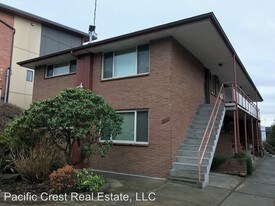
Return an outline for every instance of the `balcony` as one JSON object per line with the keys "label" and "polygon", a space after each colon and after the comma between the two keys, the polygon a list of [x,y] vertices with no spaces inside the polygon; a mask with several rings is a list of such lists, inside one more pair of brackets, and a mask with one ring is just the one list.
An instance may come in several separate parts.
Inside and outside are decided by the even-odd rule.
{"label": "balcony", "polygon": [[257,106],[245,93],[237,84],[236,87],[236,96],[235,93],[235,86],[233,82],[229,82],[231,83],[224,83],[223,94],[224,92],[223,99],[227,110],[233,110],[237,109],[235,108],[236,102],[238,107],[244,111],[255,118],[258,119],[260,118],[259,109]]}

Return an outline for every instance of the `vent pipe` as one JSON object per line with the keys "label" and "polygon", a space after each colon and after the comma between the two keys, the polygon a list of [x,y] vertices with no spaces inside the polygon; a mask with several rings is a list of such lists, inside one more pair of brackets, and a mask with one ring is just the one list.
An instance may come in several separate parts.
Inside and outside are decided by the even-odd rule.
{"label": "vent pipe", "polygon": [[93,43],[91,42],[97,39],[97,33],[96,35],[95,30],[96,26],[92,25],[89,25],[89,43]]}

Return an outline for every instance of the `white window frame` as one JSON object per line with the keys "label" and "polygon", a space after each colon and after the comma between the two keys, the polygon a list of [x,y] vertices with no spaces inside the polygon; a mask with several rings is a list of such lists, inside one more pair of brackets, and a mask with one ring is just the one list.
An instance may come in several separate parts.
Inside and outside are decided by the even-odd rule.
{"label": "white window frame", "polygon": [[[26,75],[26,81],[29,82],[33,82],[34,78],[34,71],[28,69]],[[31,72],[32,76],[31,77],[31,81],[29,80],[28,79],[28,72]]]}
{"label": "white window frame", "polygon": [[[122,144],[127,144],[144,145],[148,145],[149,143],[149,111],[147,110],[119,110],[115,112],[119,114],[124,113],[134,113],[134,141],[115,140],[112,139],[112,135],[109,140],[106,141],[112,141],[113,143]],[[148,129],[147,127],[148,133],[147,142],[138,142],[136,141],[137,133],[137,114],[138,112],[142,112],[143,111],[148,113]],[[100,140],[100,142],[104,142],[107,140]]]}
{"label": "white window frame", "polygon": [[[150,44],[148,43],[149,46],[148,53],[149,51],[148,62],[149,65],[148,72],[138,74],[138,47],[146,44],[147,43],[139,45],[138,45],[134,47],[131,47],[119,50],[111,51],[102,53],[102,65],[101,80],[105,80],[118,79],[130,77],[137,76],[141,76],[148,75],[150,72]],[[115,77],[114,75],[115,69],[115,53],[121,51],[122,51],[129,49],[133,49],[131,48],[135,48],[136,57],[135,62],[135,74],[124,76]],[[107,53],[109,53],[112,52],[113,56],[112,77],[104,78],[104,55]]]}
{"label": "white window frame", "polygon": [[[45,79],[46,78],[51,78],[55,77],[62,76],[70,74],[74,74],[77,72],[70,72],[71,62],[75,60],[71,60],[68,62],[64,62],[56,64],[54,64],[46,65]],[[65,64],[67,64],[67,72],[62,74],[55,75],[54,72],[54,71],[56,67],[56,65],[63,64],[67,63]],[[49,66],[53,66],[53,75],[51,76],[46,75],[48,74],[48,68]],[[77,65],[77,62],[76,63]]]}

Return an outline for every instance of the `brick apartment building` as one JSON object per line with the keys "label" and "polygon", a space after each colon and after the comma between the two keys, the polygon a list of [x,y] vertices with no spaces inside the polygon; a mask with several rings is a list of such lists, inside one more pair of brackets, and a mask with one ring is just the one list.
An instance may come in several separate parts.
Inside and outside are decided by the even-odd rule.
{"label": "brick apartment building", "polygon": [[[87,41],[87,34],[57,23],[6,5],[0,3],[0,96],[3,101],[5,95],[5,91],[8,91],[6,97],[8,102],[16,105],[27,110],[32,101],[33,83],[34,70],[23,68],[16,64],[16,62],[60,51],[82,45],[86,37]],[[7,71],[10,66],[11,68],[10,84],[6,86],[6,80],[8,75]]]}
{"label": "brick apartment building", "polygon": [[[197,181],[199,176],[201,182],[207,184],[212,160],[215,153],[222,153],[233,154],[248,149],[247,145],[253,143],[254,148],[260,147],[259,124],[259,110],[254,102],[262,101],[262,98],[221,27],[213,13],[208,13],[202,15],[143,30],[78,47],[64,51],[20,62],[19,65],[35,70],[35,76],[33,100],[35,101],[55,96],[61,90],[75,87],[83,83],[85,89],[89,89],[100,95],[124,117],[123,133],[112,140],[114,144],[106,159],[91,158],[90,165],[93,169],[157,177],[167,177],[192,180]],[[77,65],[77,70],[72,69]]]}

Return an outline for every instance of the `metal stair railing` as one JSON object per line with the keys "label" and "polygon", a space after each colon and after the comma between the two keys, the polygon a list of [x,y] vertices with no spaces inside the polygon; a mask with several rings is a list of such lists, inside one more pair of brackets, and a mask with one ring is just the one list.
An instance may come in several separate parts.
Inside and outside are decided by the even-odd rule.
{"label": "metal stair railing", "polygon": [[219,92],[214,105],[211,115],[206,128],[204,134],[197,152],[198,156],[198,168],[199,182],[201,182],[201,168],[203,159],[205,155],[208,144],[213,131],[216,120],[222,103],[224,98],[224,84],[222,84],[220,88]]}
{"label": "metal stair railing", "polygon": [[275,155],[275,147],[270,144],[266,141],[262,143],[264,144],[263,145],[266,150],[267,148],[267,151],[274,155]]}

